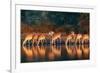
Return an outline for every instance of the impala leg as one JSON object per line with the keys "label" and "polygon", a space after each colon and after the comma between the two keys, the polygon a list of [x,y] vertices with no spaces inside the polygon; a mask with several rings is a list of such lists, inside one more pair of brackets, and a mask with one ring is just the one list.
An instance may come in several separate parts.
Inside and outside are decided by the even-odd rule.
{"label": "impala leg", "polygon": [[82,45],[84,45],[84,40],[82,40]]}
{"label": "impala leg", "polygon": [[43,40],[39,41],[41,42],[41,45],[43,45]]}
{"label": "impala leg", "polygon": [[34,47],[35,44],[35,41],[32,42]]}
{"label": "impala leg", "polygon": [[79,46],[80,44],[80,38],[79,40]]}
{"label": "impala leg", "polygon": [[24,46],[27,40],[24,40],[22,46]]}
{"label": "impala leg", "polygon": [[51,40],[51,44],[54,44],[54,40]]}
{"label": "impala leg", "polygon": [[66,39],[65,44],[68,45],[69,40],[67,40]]}
{"label": "impala leg", "polygon": [[77,41],[78,42],[76,38],[75,43],[75,45],[77,45]]}
{"label": "impala leg", "polygon": [[37,45],[38,46],[39,46],[40,40],[38,40]]}

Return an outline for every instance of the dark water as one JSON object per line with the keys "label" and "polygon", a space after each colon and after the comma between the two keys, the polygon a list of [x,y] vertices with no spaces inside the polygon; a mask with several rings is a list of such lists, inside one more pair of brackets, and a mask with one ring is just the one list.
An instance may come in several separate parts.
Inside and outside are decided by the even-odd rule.
{"label": "dark water", "polygon": [[78,46],[74,45],[70,45],[64,46],[66,45],[59,45],[61,46],[57,45],[47,45],[45,46],[30,46],[32,47],[25,46],[21,48],[21,63],[23,63],[27,62],[25,63],[30,62],[40,62],[55,61],[62,61],[77,60],[85,60],[89,59],[90,53],[89,45],[76,45]]}

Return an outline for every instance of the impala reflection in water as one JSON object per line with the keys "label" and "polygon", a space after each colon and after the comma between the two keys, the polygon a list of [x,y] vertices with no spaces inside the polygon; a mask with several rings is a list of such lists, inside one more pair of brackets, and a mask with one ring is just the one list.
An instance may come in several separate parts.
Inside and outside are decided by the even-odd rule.
{"label": "impala reflection in water", "polygon": [[65,45],[61,46],[51,45],[53,46],[35,46],[29,47],[23,46],[22,49],[22,60],[20,61],[25,62],[35,62],[50,61],[57,61],[72,60],[82,60],[89,59],[89,51],[90,53],[89,46],[87,45],[83,45],[73,46],[75,45],[69,46],[63,46]]}

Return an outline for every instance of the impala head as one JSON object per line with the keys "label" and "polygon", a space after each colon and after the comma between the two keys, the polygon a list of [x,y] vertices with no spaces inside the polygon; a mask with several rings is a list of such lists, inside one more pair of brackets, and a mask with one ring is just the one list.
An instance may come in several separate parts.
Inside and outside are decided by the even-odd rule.
{"label": "impala head", "polygon": [[82,38],[82,34],[77,34],[77,39],[78,39]]}
{"label": "impala head", "polygon": [[51,30],[48,34],[51,36],[54,34],[53,30],[52,32]]}
{"label": "impala head", "polygon": [[71,31],[71,35],[75,35],[75,32],[73,31]]}
{"label": "impala head", "polygon": [[88,34],[84,34],[83,37],[83,39],[89,39],[89,35]]}

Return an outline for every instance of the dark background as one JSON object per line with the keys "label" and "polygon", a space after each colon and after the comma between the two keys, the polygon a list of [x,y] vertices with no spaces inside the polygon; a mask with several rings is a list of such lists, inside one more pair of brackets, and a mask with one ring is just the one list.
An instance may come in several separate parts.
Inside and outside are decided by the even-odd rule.
{"label": "dark background", "polygon": [[64,12],[48,11],[44,11],[28,10],[21,10],[21,33],[36,32],[47,32],[51,31],[58,32],[64,32],[69,33],[70,31],[74,31],[76,33],[85,33],[89,34],[89,13],[69,12]]}

